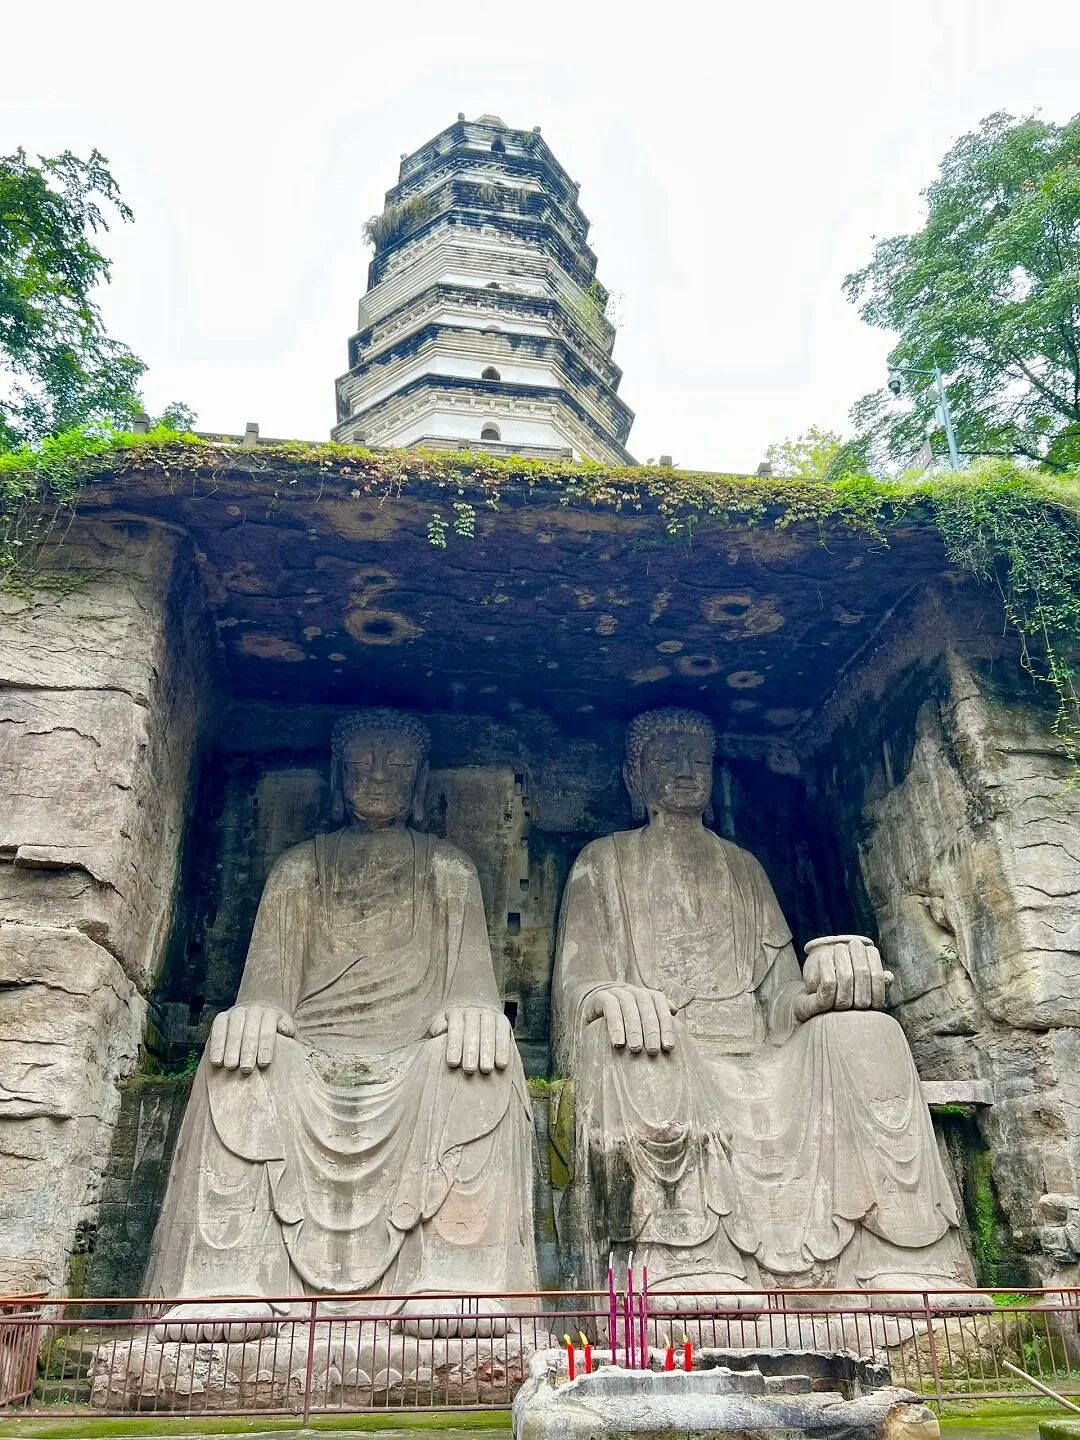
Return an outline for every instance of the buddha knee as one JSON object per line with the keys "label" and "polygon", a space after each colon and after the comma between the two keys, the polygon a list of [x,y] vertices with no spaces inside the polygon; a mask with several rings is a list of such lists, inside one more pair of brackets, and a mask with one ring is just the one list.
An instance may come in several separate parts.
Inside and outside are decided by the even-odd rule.
{"label": "buddha knee", "polygon": [[860,1047],[884,1047],[890,1050],[899,1046],[906,1051],[909,1045],[902,1028],[894,1017],[881,1011],[867,1010],[831,1011],[819,1019],[828,1029],[831,1037],[845,1044]]}

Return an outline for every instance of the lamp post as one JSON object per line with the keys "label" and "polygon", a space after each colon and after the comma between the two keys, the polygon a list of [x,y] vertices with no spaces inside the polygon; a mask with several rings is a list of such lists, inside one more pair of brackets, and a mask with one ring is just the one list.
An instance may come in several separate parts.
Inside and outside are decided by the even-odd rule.
{"label": "lamp post", "polygon": [[925,368],[902,366],[889,369],[888,386],[893,395],[899,395],[901,388],[901,374],[915,374],[932,376],[937,397],[939,412],[945,428],[951,466],[955,471],[961,468],[953,423],[942,374],[940,367]]}

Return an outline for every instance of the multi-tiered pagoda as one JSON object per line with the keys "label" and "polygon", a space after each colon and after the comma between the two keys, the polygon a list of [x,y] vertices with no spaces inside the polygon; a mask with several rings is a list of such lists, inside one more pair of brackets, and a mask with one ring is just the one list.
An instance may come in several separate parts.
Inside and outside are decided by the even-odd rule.
{"label": "multi-tiered pagoda", "polygon": [[606,314],[608,293],[596,278],[596,257],[587,243],[588,222],[577,202],[579,186],[567,177],[537,130],[513,130],[493,115],[471,122],[459,119],[416,152],[402,158],[398,182],[366,230],[375,250],[356,331],[349,343],[349,371],[336,381],[337,416],[334,438],[377,446],[458,447],[553,458],[566,455],[609,463],[634,463],[624,447],[634,415],[616,394],[622,373],[611,357],[615,331]]}

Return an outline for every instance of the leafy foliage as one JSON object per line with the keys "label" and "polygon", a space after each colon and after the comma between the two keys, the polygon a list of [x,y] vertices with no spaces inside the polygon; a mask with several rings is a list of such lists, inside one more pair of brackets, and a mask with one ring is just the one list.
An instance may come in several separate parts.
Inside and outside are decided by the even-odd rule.
{"label": "leafy foliage", "polygon": [[1074,658],[1080,643],[1080,513],[1071,508],[1059,513],[1059,523],[1047,526],[1045,505],[1012,465],[998,461],[985,468],[979,485],[962,487],[950,495],[949,505],[937,505],[936,519],[951,559],[997,589],[1007,618],[1021,637],[1023,665],[1034,678],[1050,686],[1058,704],[1053,728],[1075,764],[1080,763],[1080,696]]}
{"label": "leafy foliage", "polygon": [[836,432],[812,426],[798,436],[769,446],[765,453],[765,459],[775,475],[796,479],[817,479],[832,478],[832,471],[846,446],[843,438]]}
{"label": "leafy foliage", "polygon": [[[958,141],[942,161],[938,177],[925,192],[929,214],[921,231],[880,241],[868,266],[846,278],[845,291],[871,325],[898,332],[899,338],[889,357],[892,367],[939,368],[944,372],[960,451],[968,456],[1014,455],[1063,471],[1080,463],[1080,115],[1060,127],[1031,116],[1020,120],[998,113]],[[917,451],[937,414],[931,376],[905,375],[912,404],[899,412],[884,390],[865,396],[852,411],[856,424],[878,454],[899,461]]]}
{"label": "leafy foliage", "polygon": [[126,221],[132,218],[103,157],[96,149],[84,161],[70,152],[32,164],[22,149],[0,159],[0,450],[92,419],[127,420],[141,407],[135,391],[145,367],[126,347],[108,338],[91,295],[95,287],[109,280],[110,263],[93,238],[108,227],[107,209]]}
{"label": "leafy foliage", "polygon": [[171,402],[153,422],[153,427],[182,433],[192,431],[197,419],[196,412],[189,406],[182,402]]}
{"label": "leafy foliage", "polygon": [[[107,336],[92,292],[110,278],[111,264],[94,239],[108,228],[108,211],[127,221],[132,218],[104,157],[95,149],[85,161],[70,152],[32,164],[22,149],[0,159],[0,453],[62,432],[98,426],[103,439],[115,434],[115,426],[128,426],[143,406],[137,387],[146,367],[128,348]],[[177,402],[165,409],[158,423],[173,429],[191,429],[195,413]],[[64,444],[83,445],[87,435]]]}
{"label": "leafy foliage", "polygon": [[[65,516],[70,516],[88,474],[100,469],[104,455],[122,455],[127,448],[197,444],[197,438],[161,423],[143,435],[128,435],[102,424],[74,428],[6,452],[0,451],[0,588],[20,585]],[[185,406],[173,406],[173,412],[187,411]]]}

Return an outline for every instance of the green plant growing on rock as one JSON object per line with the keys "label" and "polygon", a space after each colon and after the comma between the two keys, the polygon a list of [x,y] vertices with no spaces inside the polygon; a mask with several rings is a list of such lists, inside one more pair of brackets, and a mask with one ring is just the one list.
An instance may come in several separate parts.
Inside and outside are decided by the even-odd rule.
{"label": "green plant growing on rock", "polygon": [[602,344],[606,340],[611,328],[607,315],[608,302],[609,298],[608,293],[594,278],[582,291],[581,296],[574,308],[576,317],[584,330],[595,341]]}
{"label": "green plant growing on rock", "polygon": [[380,214],[373,216],[364,224],[362,232],[365,240],[378,251],[390,246],[422,226],[434,213],[436,206],[432,196],[422,194],[407,198],[399,202],[388,204]]}
{"label": "green plant growing on rock", "polygon": [[1028,482],[1027,472],[997,461],[982,470],[979,484],[942,491],[935,505],[935,518],[951,559],[997,590],[1007,619],[1020,638],[1022,664],[1031,676],[1052,691],[1056,705],[1053,729],[1075,767],[1080,761],[1080,701],[1074,657],[1080,643],[1080,514],[1070,491],[1055,524],[1048,524],[1046,506]]}
{"label": "green plant growing on rock", "polygon": [[999,1283],[1002,1258],[998,1234],[998,1208],[991,1181],[991,1160],[988,1152],[981,1152],[972,1159],[970,1170],[972,1195],[969,1207],[969,1216],[978,1277],[987,1286],[994,1289]]}

